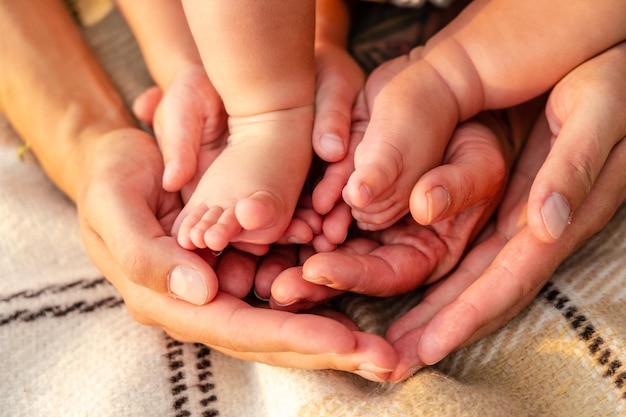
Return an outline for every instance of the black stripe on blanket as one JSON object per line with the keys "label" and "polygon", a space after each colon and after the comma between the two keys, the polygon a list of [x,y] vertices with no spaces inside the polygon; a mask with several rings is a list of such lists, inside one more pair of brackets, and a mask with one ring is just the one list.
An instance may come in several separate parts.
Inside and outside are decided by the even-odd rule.
{"label": "black stripe on blanket", "polygon": [[570,326],[578,335],[581,340],[585,342],[588,348],[588,352],[595,360],[597,365],[601,368],[603,377],[612,379],[615,387],[621,394],[621,399],[626,400],[626,370],[623,365],[625,363],[617,357],[606,344],[605,339],[597,328],[579,308],[573,304],[569,298],[559,290],[549,281],[543,288],[540,293],[548,303],[560,311],[564,318],[568,321]]}
{"label": "black stripe on blanket", "polygon": [[[171,373],[169,379],[173,401],[172,406],[176,417],[188,417],[192,415],[190,408],[191,397],[196,397],[202,417],[215,417],[219,416],[219,411],[214,407],[217,397],[213,392],[215,386],[211,369],[212,364],[210,358],[211,351],[207,346],[200,344],[188,344],[177,341],[165,334],[168,364]],[[191,354],[196,365],[192,368],[188,368],[185,359]],[[194,376],[197,380],[197,384],[194,384],[190,387],[198,390],[191,390],[186,381]]]}
{"label": "black stripe on blanket", "polygon": [[[33,322],[40,319],[55,318],[61,318],[73,314],[83,314],[92,313],[98,310],[115,308],[124,304],[122,298],[116,295],[108,294],[103,294],[99,299],[87,301],[85,300],[77,300],[70,303],[62,304],[46,305],[35,309],[19,307],[0,316],[0,327],[15,322]],[[34,290],[26,290],[6,295],[0,295],[0,304],[7,304],[24,300],[30,300],[63,293],[75,290],[79,291],[90,290],[95,290],[103,286],[113,288],[105,278],[98,278],[96,279],[82,279],[70,283],[59,285],[52,285]]]}
{"label": "black stripe on blanket", "polygon": [[211,368],[212,364],[210,360],[211,351],[207,346],[200,344],[194,344],[196,351],[195,355],[197,360],[195,365],[198,372],[198,387],[202,395],[200,403],[204,410],[201,417],[215,417],[219,415],[218,410],[209,407],[217,401],[217,397],[213,392],[215,385],[212,381],[213,375]]}
{"label": "black stripe on blanket", "polygon": [[192,414],[186,407],[189,401],[187,393],[188,388],[185,379],[185,364],[183,354],[184,344],[171,338],[170,336],[166,335],[166,342],[168,363],[171,374],[169,380],[172,387],[171,392],[173,399],[173,407],[176,417],[187,417]]}
{"label": "black stripe on blanket", "polygon": [[7,302],[17,299],[30,299],[39,297],[43,295],[52,294],[57,294],[76,289],[93,289],[102,286],[110,286],[110,284],[103,276],[102,278],[92,279],[83,279],[61,285],[52,285],[36,290],[26,290],[4,296],[0,295],[0,303]]}
{"label": "black stripe on blanket", "polygon": [[68,305],[61,305],[47,306],[37,310],[20,309],[8,315],[0,316],[0,327],[15,321],[30,322],[44,318],[61,318],[73,313],[81,314],[90,313],[103,308],[113,308],[121,306],[123,302],[122,298],[111,297],[107,297],[93,302],[78,301]]}

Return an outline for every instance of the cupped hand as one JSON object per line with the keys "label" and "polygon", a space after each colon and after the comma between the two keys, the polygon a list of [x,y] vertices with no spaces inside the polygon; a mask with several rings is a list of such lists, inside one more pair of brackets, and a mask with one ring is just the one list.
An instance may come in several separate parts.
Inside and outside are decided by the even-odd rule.
{"label": "cupped hand", "polygon": [[324,301],[344,291],[380,296],[399,294],[438,280],[453,269],[476,236],[482,229],[498,205],[506,183],[508,168],[512,163],[513,154],[503,133],[492,118],[486,117],[467,122],[459,126],[452,137],[444,158],[445,163],[426,174],[419,183],[437,184],[449,194],[446,198],[448,208],[438,221],[430,225],[421,225],[408,215],[393,225],[379,232],[363,233],[362,237],[349,240],[334,251],[314,254],[307,259],[301,267],[287,269],[276,276],[271,288],[273,306],[280,309],[299,310]]}
{"label": "cupped hand", "polygon": [[517,165],[491,232],[465,256],[458,268],[448,277],[429,288],[421,303],[391,325],[386,336],[400,355],[400,363],[390,379],[394,381],[405,379],[421,367],[435,363],[456,349],[479,339],[503,326],[533,299],[560,263],[606,225],[626,196],[626,179],[622,173],[626,157],[626,142],[622,140],[614,147],[600,172],[587,197],[572,218],[572,223],[557,242],[547,243],[537,238],[525,222],[526,208],[531,185],[549,150],[551,133],[543,116],[537,124]]}
{"label": "cupped hand", "polygon": [[[180,71],[164,92],[158,87],[153,87],[136,98],[134,105],[134,112],[141,121],[152,127],[162,152],[165,166],[163,177],[163,187],[169,191],[178,191],[190,183],[196,183],[203,172],[226,144],[227,136],[227,120],[222,101],[201,65],[187,67]],[[184,190],[185,195],[189,194],[189,190]]]}
{"label": "cupped hand", "polygon": [[551,92],[546,109],[551,135],[552,147],[531,188],[528,211],[528,225],[538,239],[552,243],[561,236],[571,219],[591,191],[614,146],[626,135],[626,76],[623,71],[626,66],[626,41],[616,46],[582,64],[573,70],[558,83]]}
{"label": "cupped hand", "polygon": [[[237,257],[237,253],[225,254],[220,258],[211,255],[183,250],[168,233],[174,219],[181,207],[179,195],[164,191],[161,186],[162,160],[158,147],[149,135],[137,129],[130,128],[111,132],[86,148],[84,157],[88,159],[90,168],[77,194],[77,203],[84,242],[90,257],[121,294],[131,315],[141,323],[162,328],[176,338],[185,341],[199,342],[238,358],[257,361],[279,366],[318,369],[332,368],[356,373],[372,380],[384,380],[397,363],[397,356],[389,344],[380,337],[359,332],[345,320],[309,314],[301,315],[253,307],[237,297],[207,286],[217,270],[220,275],[235,277],[238,281],[247,280],[251,287],[257,259]],[[202,306],[207,297],[215,296],[211,303]]]}

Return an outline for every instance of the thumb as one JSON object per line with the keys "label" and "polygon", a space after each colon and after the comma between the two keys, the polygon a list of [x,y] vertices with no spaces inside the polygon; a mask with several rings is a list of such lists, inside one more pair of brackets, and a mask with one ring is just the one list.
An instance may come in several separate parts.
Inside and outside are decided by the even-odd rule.
{"label": "thumb", "polygon": [[[154,212],[138,192],[120,196],[113,193],[109,195],[99,193],[100,197],[97,201],[107,201],[106,204],[86,205],[81,216],[81,229],[85,245],[94,263],[120,291],[131,283],[145,287],[158,293],[169,293],[193,304],[205,304],[214,298],[218,289],[217,278],[211,266],[195,253],[181,248],[171,236],[167,235]],[[94,187],[94,193],[99,191]]]}

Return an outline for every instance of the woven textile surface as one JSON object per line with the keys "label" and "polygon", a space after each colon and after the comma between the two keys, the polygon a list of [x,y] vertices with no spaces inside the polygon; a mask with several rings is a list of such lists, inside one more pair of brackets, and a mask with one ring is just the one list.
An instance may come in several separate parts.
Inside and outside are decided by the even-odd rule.
{"label": "woven textile surface", "polygon": [[[200,416],[310,417],[376,416],[626,416],[626,208],[621,208],[607,227],[561,266],[534,301],[503,329],[400,384],[376,384],[342,372],[283,369],[236,360],[201,345],[176,342],[159,329],[140,326],[131,319],[120,296],[90,262],[81,244],[75,207],[47,179],[33,157],[27,153],[21,161],[17,156],[21,141],[3,118],[0,122],[0,348],[2,359],[0,416]],[[352,52],[368,71],[381,61],[410,50],[450,17],[451,10],[403,9],[377,4],[363,5],[352,37]],[[129,103],[151,83],[137,47],[118,13],[99,0],[97,11],[90,14],[77,6],[75,11],[85,24],[84,32]],[[346,301],[346,310],[371,331],[382,331],[392,317],[416,301],[411,295],[389,301],[356,297]]]}

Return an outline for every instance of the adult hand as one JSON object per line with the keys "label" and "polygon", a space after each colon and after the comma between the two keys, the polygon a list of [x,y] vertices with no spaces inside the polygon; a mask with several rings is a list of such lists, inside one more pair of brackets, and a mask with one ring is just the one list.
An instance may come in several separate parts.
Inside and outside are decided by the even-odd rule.
{"label": "adult hand", "polygon": [[[626,80],[621,69],[626,62],[626,44],[622,43],[576,68],[555,86],[548,100],[545,118],[540,119],[517,166],[498,216],[493,233],[469,253],[455,273],[429,290],[423,303],[392,325],[387,336],[401,355],[401,363],[393,376],[394,380],[406,377],[417,367],[436,362],[455,349],[498,329],[530,302],[559,264],[606,224],[626,195],[626,182],[620,172],[626,157],[626,145],[623,138],[626,133],[624,102],[626,98]],[[488,296],[495,291],[498,297]],[[519,221],[527,217],[527,223]]]}
{"label": "adult hand", "polygon": [[[179,340],[199,342],[238,358],[257,361],[279,366],[318,369],[334,368],[356,373],[373,380],[383,380],[396,365],[397,357],[390,345],[381,338],[360,332],[344,320],[308,314],[301,315],[253,307],[236,297],[221,291],[210,304],[202,305],[209,291],[217,291],[217,288],[205,288],[206,277],[213,274],[212,265],[219,276],[237,276],[235,281],[252,280],[257,260],[240,258],[249,254],[225,253],[220,261],[210,253],[205,255],[181,249],[167,232],[181,207],[180,199],[176,194],[165,192],[161,186],[162,163],[160,151],[150,136],[136,129],[125,129],[111,132],[86,148],[82,156],[89,160],[90,169],[78,190],[77,202],[85,245],[94,262],[122,295],[131,314],[140,323],[160,327]],[[176,300],[170,292],[191,302]]]}
{"label": "adult hand", "polygon": [[591,191],[614,146],[626,135],[626,77],[623,72],[626,65],[626,41],[584,63],[572,71],[555,86],[550,95],[546,110],[553,145],[531,188],[528,207],[528,225],[536,237],[545,242],[553,242],[561,236],[571,219],[571,214],[576,212]]}
{"label": "adult hand", "polygon": [[537,238],[525,222],[525,212],[532,181],[548,153],[551,133],[544,117],[536,126],[516,168],[497,217],[495,227],[489,235],[468,253],[454,273],[429,288],[421,303],[391,325],[386,336],[400,354],[400,364],[391,377],[392,382],[405,379],[422,366],[434,364],[454,350],[479,339],[503,326],[533,299],[560,263],[606,225],[626,196],[626,178],[621,174],[626,160],[626,142],[622,140],[614,147],[600,172],[587,197],[572,218],[572,223],[557,242],[547,243]]}

